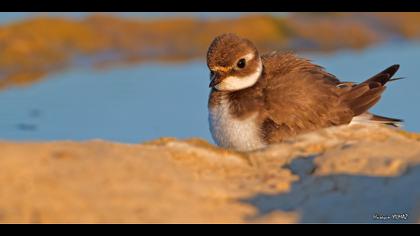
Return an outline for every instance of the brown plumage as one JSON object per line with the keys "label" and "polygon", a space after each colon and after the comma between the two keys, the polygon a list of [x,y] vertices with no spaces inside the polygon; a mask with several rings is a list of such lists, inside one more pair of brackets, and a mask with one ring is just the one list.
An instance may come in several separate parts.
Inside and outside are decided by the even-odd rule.
{"label": "brown plumage", "polygon": [[[359,84],[348,82],[341,82],[333,75],[327,72],[321,67],[291,53],[272,53],[259,57],[257,53],[254,58],[249,61],[250,67],[255,69],[261,57],[262,71],[258,79],[252,86],[233,91],[229,90],[220,90],[212,88],[209,99],[209,107],[211,111],[211,126],[217,125],[219,121],[213,117],[214,109],[221,105],[223,100],[227,100],[229,117],[236,122],[244,121],[256,114],[255,122],[259,136],[264,145],[279,142],[289,137],[322,128],[350,123],[354,117],[367,113],[368,109],[377,103],[386,87],[386,84],[396,72],[400,66],[394,65],[363,82]],[[232,65],[243,55],[242,51],[251,52],[255,50],[253,46],[247,49],[248,41],[231,34],[226,37],[220,36],[216,39],[218,43],[213,43],[209,50],[208,59],[210,69],[219,66],[228,67]],[[242,150],[254,149],[240,143],[244,141],[227,140],[228,134],[223,134],[223,129],[216,131],[212,126],[212,133],[219,145]],[[393,124],[401,120],[372,115],[370,119],[379,121],[386,124]],[[232,73],[226,72],[223,76],[217,77],[219,83]],[[242,132],[246,135],[246,131],[235,131],[238,135]],[[235,45],[246,45],[239,48],[235,48]],[[223,55],[220,59],[216,55]],[[235,139],[231,134],[230,139]],[[241,71],[233,71],[237,73]]]}

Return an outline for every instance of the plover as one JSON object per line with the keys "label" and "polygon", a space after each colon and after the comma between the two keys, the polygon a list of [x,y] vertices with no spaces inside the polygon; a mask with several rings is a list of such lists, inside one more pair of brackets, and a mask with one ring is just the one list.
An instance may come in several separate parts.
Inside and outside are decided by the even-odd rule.
{"label": "plover", "polygon": [[327,127],[357,123],[399,125],[402,120],[375,115],[367,111],[377,103],[386,87],[386,83],[395,79],[391,79],[398,69],[400,65],[393,65],[361,83],[343,82],[328,72],[322,67],[291,53],[280,53],[276,52],[264,55],[260,55],[253,43],[234,34],[223,34],[215,38],[208,49],[207,58],[207,64],[210,71],[210,84],[211,90],[208,103],[210,129],[215,142],[220,146],[241,151],[247,151],[262,148],[270,144],[280,142],[289,137]]}

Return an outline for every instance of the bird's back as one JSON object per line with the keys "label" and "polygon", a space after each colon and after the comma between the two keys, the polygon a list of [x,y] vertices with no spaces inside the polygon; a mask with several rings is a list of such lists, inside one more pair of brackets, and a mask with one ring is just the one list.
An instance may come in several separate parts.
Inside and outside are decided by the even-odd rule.
{"label": "bird's back", "polygon": [[[264,106],[267,116],[262,122],[261,128],[264,139],[267,143],[274,143],[279,142],[291,136],[327,127],[351,123],[354,117],[372,120],[374,116],[366,116],[368,109],[378,102],[386,84],[398,69],[397,65],[392,66],[364,82],[359,84],[341,82],[333,75],[327,72],[323,68],[304,59],[299,58],[292,54],[280,54],[276,53],[262,57],[264,65],[263,79],[264,83]],[[397,119],[387,118],[389,122]]]}

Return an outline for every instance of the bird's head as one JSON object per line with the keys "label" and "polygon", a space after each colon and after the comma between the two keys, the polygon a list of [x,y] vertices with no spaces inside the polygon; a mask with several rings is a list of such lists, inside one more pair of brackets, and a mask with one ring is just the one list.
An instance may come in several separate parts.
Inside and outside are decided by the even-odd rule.
{"label": "bird's head", "polygon": [[209,86],[221,91],[235,91],[247,88],[253,86],[261,75],[262,71],[262,61],[256,48],[248,39],[241,38],[234,34],[228,33],[230,34],[224,34],[216,37],[211,44],[208,50],[207,57],[207,64],[210,71],[210,79],[211,81]]}

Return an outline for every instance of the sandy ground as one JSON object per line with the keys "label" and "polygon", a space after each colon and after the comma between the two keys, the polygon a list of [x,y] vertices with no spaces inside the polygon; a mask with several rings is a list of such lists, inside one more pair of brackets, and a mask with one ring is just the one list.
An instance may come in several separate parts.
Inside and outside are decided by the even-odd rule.
{"label": "sandy ground", "polygon": [[165,138],[143,144],[127,145],[98,140],[86,142],[63,141],[40,143],[24,143],[0,142],[0,222],[27,222],[40,223],[61,222],[82,223],[111,222],[153,223],[247,223],[350,222],[396,223],[420,222],[420,189],[418,185],[420,178],[420,136],[389,128],[354,126],[328,129],[298,137],[281,144],[271,146],[263,150],[246,153],[238,153],[217,148],[200,139],[180,140]]}

